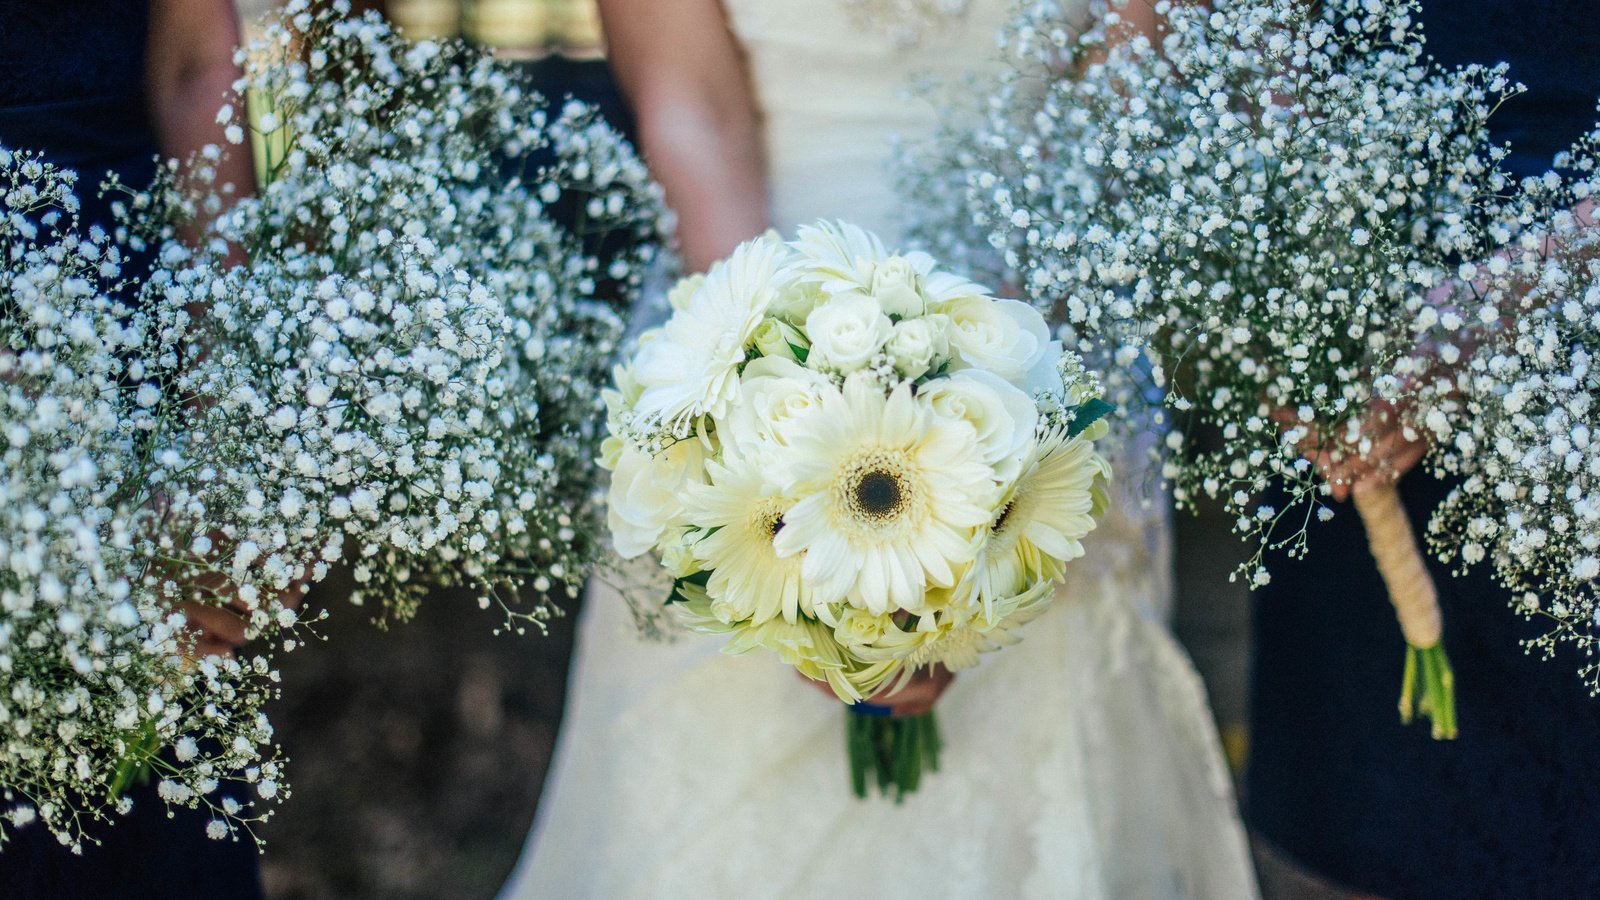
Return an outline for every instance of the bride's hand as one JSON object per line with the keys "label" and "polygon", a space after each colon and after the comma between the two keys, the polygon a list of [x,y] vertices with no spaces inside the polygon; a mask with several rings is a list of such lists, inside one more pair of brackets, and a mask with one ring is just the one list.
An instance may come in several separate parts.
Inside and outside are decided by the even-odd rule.
{"label": "bride's hand", "polygon": [[[915,673],[897,692],[885,687],[867,698],[865,702],[878,706],[887,706],[892,717],[916,716],[930,712],[938,699],[954,679],[954,673],[942,665],[936,665]],[[831,698],[835,696],[833,690],[824,682],[811,679],[801,675],[800,677],[822,693]]]}

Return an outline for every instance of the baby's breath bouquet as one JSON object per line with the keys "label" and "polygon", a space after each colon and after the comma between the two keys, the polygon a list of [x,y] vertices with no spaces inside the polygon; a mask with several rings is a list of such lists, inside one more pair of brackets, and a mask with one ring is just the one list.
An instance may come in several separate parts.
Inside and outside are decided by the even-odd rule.
{"label": "baby's breath bouquet", "polygon": [[197,658],[183,604],[247,597],[256,635],[287,639],[297,619],[271,589],[273,578],[258,566],[235,566],[210,554],[203,531],[172,531],[169,488],[197,476],[208,465],[168,443],[178,410],[165,385],[177,360],[176,347],[161,347],[152,312],[127,302],[135,267],[105,231],[79,227],[74,176],[27,154],[0,149],[0,424],[0,697],[0,845],[15,827],[44,827],[76,851],[93,838],[85,830],[130,808],[129,780],[154,775],[163,802],[212,809],[209,835],[226,839],[266,815],[218,787],[225,781],[249,782],[262,800],[278,796],[280,763],[262,706],[275,693],[276,674],[263,650],[249,656]]}
{"label": "baby's breath bouquet", "polygon": [[[670,603],[698,631],[730,635],[727,653],[766,648],[852,705],[928,666],[976,666],[979,652],[1014,640],[1013,629],[1043,610],[1103,507],[1109,468],[1093,444],[1106,430],[1098,383],[1049,334],[1041,315],[1022,302],[995,299],[977,285],[937,268],[930,256],[889,254],[875,236],[848,224],[819,223],[788,244],[771,235],[748,241],[704,275],[685,279],[671,292],[671,319],[640,337],[637,355],[617,370],[603,463],[611,472],[609,521],[616,550],[626,558],[654,552],[676,581]],[[854,789],[864,796],[870,770],[885,793],[914,791],[924,765],[937,766],[938,737],[930,715],[900,719],[848,716]]]}
{"label": "baby's breath bouquet", "polygon": [[[0,404],[4,404],[5,470],[0,479],[0,833],[36,821],[76,847],[87,825],[129,807],[128,781],[155,774],[161,801],[214,809],[208,835],[228,838],[266,815],[218,788],[242,780],[261,800],[287,795],[264,707],[278,679],[267,652],[296,644],[299,619],[284,598],[352,552],[358,581],[403,617],[432,585],[470,583],[511,615],[541,621],[547,593],[576,581],[593,559],[592,459],[598,451],[601,390],[626,307],[666,228],[657,192],[623,140],[578,104],[552,114],[499,63],[455,45],[404,42],[376,17],[349,18],[347,5],[291,3],[241,55],[266,154],[261,194],[242,198],[215,180],[216,147],[149,190],[120,185],[118,237],[77,226],[74,176],[0,148]],[[244,618],[251,656],[201,656],[185,614],[196,604],[230,607]],[[220,116],[233,143],[244,143],[246,116],[229,107]],[[531,612],[513,611],[510,598],[525,584],[540,598]]]}
{"label": "baby's breath bouquet", "polygon": [[[243,506],[252,525],[231,540],[227,553],[271,558],[287,578],[308,563],[353,553],[358,590],[405,618],[430,586],[466,583],[516,616],[541,620],[548,593],[581,579],[592,557],[591,475],[603,407],[599,399],[626,309],[665,228],[658,192],[624,140],[579,103],[551,113],[541,98],[522,89],[511,66],[455,43],[407,42],[376,16],[349,17],[348,5],[292,2],[241,53],[244,93],[258,113],[251,124],[241,110],[223,109],[230,140],[240,143],[254,127],[265,151],[260,194],[233,201],[217,191],[176,191],[167,201],[209,223],[200,251],[172,241],[165,249],[168,277],[150,290],[192,305],[167,322],[198,360],[179,377],[180,393],[195,397],[185,438],[244,464],[216,469],[181,500],[194,508]],[[511,600],[526,586],[537,599],[533,610],[512,612]]]}
{"label": "baby's breath bouquet", "polygon": [[1580,207],[1594,199],[1600,172],[1600,134],[1586,137],[1558,166],[1563,171],[1528,181],[1493,214],[1494,232],[1502,249],[1480,263],[1464,265],[1458,291],[1440,293],[1421,309],[1422,335],[1439,343],[1472,349],[1463,366],[1435,370],[1427,384],[1425,421],[1435,436],[1434,465],[1460,482],[1436,512],[1429,526],[1430,541],[1444,560],[1467,566],[1487,561],[1526,615],[1546,617],[1552,628],[1533,642],[1551,656],[1560,642],[1573,642],[1591,658],[1580,674],[1600,693],[1600,665],[1593,662],[1597,617],[1596,581],[1600,576],[1600,376],[1594,355],[1600,351],[1600,232]]}
{"label": "baby's breath bouquet", "polygon": [[[1405,408],[1407,385],[1394,375],[1412,349],[1414,302],[1484,246],[1473,205],[1499,185],[1484,122],[1509,89],[1500,70],[1441,71],[1426,58],[1415,2],[1219,0],[1209,4],[1158,2],[1160,37],[1139,35],[1111,8],[1079,35],[1052,1],[1026,7],[1003,39],[1011,70],[990,102],[988,125],[974,137],[953,136],[929,177],[949,179],[952,169],[968,187],[966,216],[990,238],[1035,304],[1062,317],[1088,346],[1125,364],[1147,353],[1158,385],[1187,428],[1210,426],[1221,434],[1221,448],[1187,447],[1184,428],[1169,433],[1172,455],[1164,470],[1179,505],[1205,497],[1220,500],[1258,550],[1243,568],[1258,586],[1268,579],[1260,551],[1272,545],[1304,553],[1307,516],[1333,514],[1320,498],[1326,487],[1308,456],[1332,463],[1371,452],[1380,418],[1409,434],[1416,424],[1393,410]],[[1355,498],[1410,648],[1400,711],[1408,720],[1418,699],[1440,737],[1454,735],[1452,688],[1434,590],[1393,487],[1359,491]],[[1285,490],[1286,502],[1270,502],[1268,487]],[[948,225],[923,229],[933,235],[961,231]]]}

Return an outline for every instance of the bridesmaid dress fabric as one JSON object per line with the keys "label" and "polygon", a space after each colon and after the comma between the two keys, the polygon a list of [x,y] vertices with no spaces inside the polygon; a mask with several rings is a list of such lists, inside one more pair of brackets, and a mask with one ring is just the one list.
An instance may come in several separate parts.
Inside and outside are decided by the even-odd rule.
{"label": "bridesmaid dress fabric", "polygon": [[[1600,705],[1575,674],[1584,659],[1570,648],[1552,661],[1525,652],[1521,642],[1541,631],[1509,608],[1509,595],[1482,572],[1458,579],[1434,565],[1444,616],[1444,638],[1456,675],[1460,739],[1434,742],[1425,725],[1401,726],[1396,712],[1404,643],[1353,507],[1343,502],[1330,522],[1313,524],[1308,557],[1272,561],[1273,583],[1258,593],[1255,614],[1251,755],[1246,784],[1246,818],[1258,833],[1296,862],[1351,889],[1391,898],[1600,898],[1600,777]],[[1519,177],[1549,170],[1553,156],[1595,125],[1600,85],[1600,11],[1591,0],[1424,0],[1422,18],[1430,51],[1442,64],[1509,62],[1511,78],[1529,87],[1491,120],[1495,140],[1514,143],[1509,168]],[[1399,485],[1413,524],[1420,529],[1451,486],[1414,470]]]}
{"label": "bridesmaid dress fabric", "polygon": [[[112,226],[110,200],[99,197],[99,185],[108,171],[135,188],[148,184],[154,174],[157,146],[144,89],[148,9],[147,0],[0,0],[0,147],[43,152],[49,162],[78,171],[83,225]],[[163,805],[152,782],[132,789],[133,812],[89,830],[102,844],[86,842],[82,855],[74,855],[37,824],[15,830],[0,851],[0,896],[22,900],[175,900],[261,897],[257,852],[252,841],[214,841],[204,836],[209,813]]]}

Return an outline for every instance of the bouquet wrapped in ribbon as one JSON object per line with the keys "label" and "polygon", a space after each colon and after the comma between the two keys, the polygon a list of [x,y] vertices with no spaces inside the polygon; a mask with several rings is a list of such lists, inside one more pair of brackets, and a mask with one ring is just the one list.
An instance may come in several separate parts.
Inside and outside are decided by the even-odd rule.
{"label": "bouquet wrapped in ribbon", "polygon": [[[951,133],[921,177],[967,186],[965,207],[921,228],[930,236],[982,233],[997,247],[1035,305],[1058,313],[1091,351],[1110,353],[1124,373],[1141,354],[1151,359],[1154,385],[1179,417],[1164,472],[1180,506],[1208,497],[1221,503],[1258,550],[1242,569],[1256,585],[1265,584],[1264,548],[1303,553],[1309,515],[1332,515],[1323,474],[1381,456],[1379,444],[1422,431],[1410,411],[1415,392],[1405,379],[1419,301],[1490,243],[1473,209],[1501,186],[1484,123],[1510,88],[1502,71],[1478,68],[1444,72],[1427,60],[1414,2],[1219,0],[1209,5],[1157,2],[1161,34],[1140,35],[1107,3],[1093,26],[1081,34],[1053,2],[1026,5],[1004,38],[1008,67],[977,136]],[[1429,714],[1437,737],[1454,736],[1453,690],[1434,587],[1393,485],[1374,482],[1354,495],[1408,646],[1400,715]],[[1186,440],[1200,426],[1221,438],[1217,446]]]}
{"label": "bouquet wrapped in ribbon", "polygon": [[[636,356],[616,371],[603,464],[610,470],[609,521],[617,553],[628,558],[654,552],[675,580],[670,603],[697,631],[730,635],[730,654],[765,648],[853,705],[929,666],[968,667],[1050,603],[1065,566],[1084,553],[1081,541],[1095,527],[1111,471],[1094,446],[1109,411],[1096,380],[1053,339],[1038,312],[938,268],[928,255],[891,255],[874,235],[847,224],[820,223],[787,243],[771,235],[748,241],[704,275],[687,278],[671,291],[669,321],[641,336]],[[903,719],[851,716],[849,745],[855,791],[864,795],[872,771],[881,790],[903,796],[937,760],[938,738],[930,715]]]}

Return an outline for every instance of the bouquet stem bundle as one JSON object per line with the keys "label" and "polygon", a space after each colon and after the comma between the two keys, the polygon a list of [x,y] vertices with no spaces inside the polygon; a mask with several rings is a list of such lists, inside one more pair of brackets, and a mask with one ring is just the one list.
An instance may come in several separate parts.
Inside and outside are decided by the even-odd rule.
{"label": "bouquet stem bundle", "polygon": [[847,750],[850,762],[852,787],[857,797],[867,798],[869,774],[880,793],[887,796],[892,793],[896,802],[903,802],[906,795],[916,791],[924,771],[938,771],[942,742],[934,713],[897,717],[880,716],[859,711],[853,706],[847,716]]}
{"label": "bouquet stem bundle", "polygon": [[1418,712],[1431,720],[1434,739],[1456,739],[1457,735],[1453,673],[1442,642],[1442,619],[1437,592],[1396,487],[1392,483],[1353,492],[1353,500],[1368,535],[1369,546],[1388,591],[1408,647],[1399,706],[1401,720],[1408,725]]}

